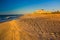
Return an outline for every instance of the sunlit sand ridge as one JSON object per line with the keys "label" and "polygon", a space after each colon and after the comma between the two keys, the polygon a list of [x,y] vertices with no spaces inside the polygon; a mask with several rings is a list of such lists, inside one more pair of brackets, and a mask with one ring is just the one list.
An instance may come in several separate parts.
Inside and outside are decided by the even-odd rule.
{"label": "sunlit sand ridge", "polygon": [[26,15],[25,15],[15,20],[9,21],[2,23],[0,23],[0,40],[60,40],[60,14],[28,14]]}
{"label": "sunlit sand ridge", "polygon": [[[17,30],[18,28],[18,26],[16,20],[14,20],[9,22],[4,23],[3,22],[1,26],[0,24],[1,29],[0,27],[1,30],[0,31],[1,32],[0,35],[3,35],[1,36],[0,36],[0,40],[19,40],[19,39],[18,35],[15,34],[19,34]],[[3,33],[2,34],[2,32],[3,32]]]}

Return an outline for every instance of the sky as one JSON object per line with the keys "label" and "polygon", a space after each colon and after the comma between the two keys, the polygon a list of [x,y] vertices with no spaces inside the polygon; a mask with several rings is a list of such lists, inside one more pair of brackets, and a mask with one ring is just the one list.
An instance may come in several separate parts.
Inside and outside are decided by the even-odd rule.
{"label": "sky", "polygon": [[52,9],[56,10],[60,10],[60,0],[0,0],[0,15],[3,14],[21,14],[30,13],[36,10],[42,9],[49,10],[54,10]]}

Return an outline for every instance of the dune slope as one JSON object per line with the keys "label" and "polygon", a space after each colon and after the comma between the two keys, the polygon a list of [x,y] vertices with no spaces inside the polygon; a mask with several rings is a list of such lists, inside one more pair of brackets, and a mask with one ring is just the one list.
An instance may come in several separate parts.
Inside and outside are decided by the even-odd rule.
{"label": "dune slope", "polygon": [[60,14],[28,14],[26,15],[25,15],[15,20],[10,21],[2,23],[0,23],[0,40],[60,40]]}

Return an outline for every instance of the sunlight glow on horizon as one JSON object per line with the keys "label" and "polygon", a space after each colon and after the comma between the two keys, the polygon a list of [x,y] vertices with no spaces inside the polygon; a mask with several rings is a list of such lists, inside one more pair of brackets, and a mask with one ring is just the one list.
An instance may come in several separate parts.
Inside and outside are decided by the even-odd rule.
{"label": "sunlight glow on horizon", "polygon": [[[2,8],[0,8],[0,14],[21,14],[34,12],[36,10],[44,9],[45,10],[49,10],[53,11],[60,10],[60,1],[58,0],[32,0],[34,1],[30,0],[23,0],[25,1],[21,0],[14,0],[16,1],[12,0],[9,0],[7,1],[8,0],[4,1],[4,3],[2,3]],[[10,1],[10,2],[9,3],[9,1]],[[5,2],[6,2],[7,3],[5,3]],[[14,2],[14,3],[13,4],[13,2]],[[1,4],[1,3],[0,2],[0,4]]]}

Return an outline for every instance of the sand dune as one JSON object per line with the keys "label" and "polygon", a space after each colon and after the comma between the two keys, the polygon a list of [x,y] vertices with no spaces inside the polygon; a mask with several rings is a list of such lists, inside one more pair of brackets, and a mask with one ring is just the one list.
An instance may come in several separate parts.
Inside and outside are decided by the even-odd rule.
{"label": "sand dune", "polygon": [[0,23],[0,40],[60,40],[60,14],[28,14],[26,15],[25,15],[15,20],[10,21],[2,23]]}

